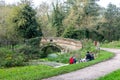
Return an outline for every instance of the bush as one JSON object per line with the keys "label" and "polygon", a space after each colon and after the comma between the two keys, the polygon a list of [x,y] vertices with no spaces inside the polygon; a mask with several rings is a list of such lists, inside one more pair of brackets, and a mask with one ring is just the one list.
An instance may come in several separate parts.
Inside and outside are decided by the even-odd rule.
{"label": "bush", "polygon": [[0,67],[7,67],[20,66],[24,65],[24,61],[25,59],[23,54],[21,53],[17,53],[13,51],[6,48],[0,48]]}
{"label": "bush", "polygon": [[35,47],[39,47],[40,42],[41,38],[39,37],[35,37],[37,38],[33,38],[29,39],[26,41],[27,45],[30,45]]}
{"label": "bush", "polygon": [[62,37],[66,38],[77,39],[79,40],[85,38],[84,32],[86,31],[84,30],[77,30],[73,27],[68,27],[63,34]]}
{"label": "bush", "polygon": [[42,53],[43,52],[39,50],[41,49],[30,46],[26,45],[22,45],[18,47],[17,50],[19,53],[23,53],[26,57],[26,61],[30,60],[31,59],[37,59],[41,57]]}
{"label": "bush", "polygon": [[92,29],[84,28],[78,29],[74,29],[76,28],[69,26],[71,27],[67,27],[64,32],[62,36],[62,37],[67,38],[75,39],[80,40],[85,39],[85,38],[94,40],[101,41],[104,39],[104,36],[96,30]]}
{"label": "bush", "polygon": [[63,54],[58,54],[60,55],[56,54],[49,54],[47,58],[49,61],[53,61],[63,63],[68,63],[69,61],[69,57],[70,59],[71,54],[67,53]]}

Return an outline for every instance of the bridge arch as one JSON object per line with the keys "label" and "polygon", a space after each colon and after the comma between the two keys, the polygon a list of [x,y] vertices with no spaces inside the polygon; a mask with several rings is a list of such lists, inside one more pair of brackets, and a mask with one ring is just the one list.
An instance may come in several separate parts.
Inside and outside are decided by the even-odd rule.
{"label": "bridge arch", "polygon": [[47,47],[52,46],[57,48],[61,51],[60,52],[64,49],[62,47],[54,43],[49,43],[44,45],[41,47],[41,51],[42,50]]}
{"label": "bridge arch", "polygon": [[48,43],[50,44],[47,44],[41,47],[41,51],[45,54],[41,57],[47,57],[48,55],[53,53],[62,52],[63,48],[60,46],[52,43]]}

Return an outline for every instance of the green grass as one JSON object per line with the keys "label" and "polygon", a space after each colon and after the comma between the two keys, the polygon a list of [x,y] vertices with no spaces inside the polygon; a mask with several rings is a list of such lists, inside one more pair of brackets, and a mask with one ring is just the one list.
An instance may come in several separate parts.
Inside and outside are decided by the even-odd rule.
{"label": "green grass", "polygon": [[120,41],[113,41],[109,43],[104,43],[103,42],[102,47],[109,48],[120,48]]}
{"label": "green grass", "polygon": [[59,68],[54,68],[47,66],[42,65],[36,66],[32,66],[20,67],[12,68],[4,69],[0,69],[0,80],[40,80],[44,78],[52,77],[53,76],[62,74],[66,73],[80,69],[81,69],[88,66],[98,63],[105,60],[109,59],[115,55],[109,52],[101,51],[102,52],[98,54],[99,58],[98,56],[95,60],[88,62],[87,62],[75,64],[70,65],[61,67]]}
{"label": "green grass", "polygon": [[96,80],[120,80],[120,69],[118,70],[113,72],[103,77],[101,77],[98,79]]}
{"label": "green grass", "polygon": [[12,68],[4,69],[0,69],[0,80],[34,80],[33,76],[34,77],[37,77],[38,75],[36,74],[39,74],[45,71],[47,71],[51,69],[52,69],[54,68],[47,66],[42,65],[38,66],[32,66],[20,67]]}

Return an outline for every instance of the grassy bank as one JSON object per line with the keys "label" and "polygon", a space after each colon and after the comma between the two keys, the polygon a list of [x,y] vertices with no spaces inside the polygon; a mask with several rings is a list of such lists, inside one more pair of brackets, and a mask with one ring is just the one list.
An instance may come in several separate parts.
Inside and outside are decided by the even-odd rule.
{"label": "grassy bank", "polygon": [[102,47],[109,48],[120,48],[120,41],[113,41],[109,43],[104,43],[103,42]]}
{"label": "grassy bank", "polygon": [[113,72],[103,77],[101,77],[98,79],[96,80],[120,80],[120,69],[118,70]]}
{"label": "grassy bank", "polygon": [[6,69],[0,69],[0,80],[40,80],[44,78],[47,78],[53,76],[62,74],[66,73],[80,69],[81,69],[88,66],[95,64],[108,59],[114,56],[113,54],[109,52],[101,51],[98,55],[100,56],[98,57],[94,60],[89,62],[80,63],[71,65],[65,66],[58,68],[54,68],[47,66],[41,65],[37,66],[33,66],[19,67],[12,68]]}

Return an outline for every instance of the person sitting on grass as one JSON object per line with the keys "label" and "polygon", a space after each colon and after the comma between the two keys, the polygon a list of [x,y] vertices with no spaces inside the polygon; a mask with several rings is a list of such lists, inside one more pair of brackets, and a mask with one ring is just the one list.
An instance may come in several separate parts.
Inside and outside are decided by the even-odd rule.
{"label": "person sitting on grass", "polygon": [[82,58],[78,61],[81,62],[86,62],[87,61],[86,58]]}
{"label": "person sitting on grass", "polygon": [[75,64],[77,62],[76,58],[72,56],[69,60],[69,64]]}
{"label": "person sitting on grass", "polygon": [[75,64],[77,62],[76,57],[73,57],[74,62],[73,63]]}
{"label": "person sitting on grass", "polygon": [[90,52],[88,50],[86,54],[86,59],[87,61],[91,61],[92,58]]}
{"label": "person sitting on grass", "polygon": [[74,62],[73,55],[71,58],[70,56],[69,63],[69,64],[73,64]]}

